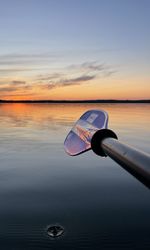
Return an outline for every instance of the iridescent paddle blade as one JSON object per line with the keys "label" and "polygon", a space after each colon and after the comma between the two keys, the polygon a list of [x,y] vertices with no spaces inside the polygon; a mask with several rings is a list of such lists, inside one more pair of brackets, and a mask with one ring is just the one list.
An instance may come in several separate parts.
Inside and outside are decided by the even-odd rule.
{"label": "iridescent paddle blade", "polygon": [[71,131],[69,133],[65,140],[64,144],[65,150],[68,154],[72,156],[80,154],[90,149],[91,149],[91,141],[92,137],[96,131],[101,129],[105,129],[107,128],[108,120],[108,115],[105,111],[99,110],[90,110],[86,112],[85,112],[75,124]]}

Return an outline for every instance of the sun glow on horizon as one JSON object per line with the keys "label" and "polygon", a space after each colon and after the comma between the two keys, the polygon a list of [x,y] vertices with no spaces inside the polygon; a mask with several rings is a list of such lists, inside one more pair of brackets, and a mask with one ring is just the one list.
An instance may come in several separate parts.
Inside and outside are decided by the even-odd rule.
{"label": "sun glow on horizon", "polygon": [[140,80],[132,81],[130,84],[130,81],[126,82],[126,81],[110,78],[106,79],[100,79],[94,80],[88,83],[80,84],[71,86],[71,84],[68,86],[62,86],[53,88],[49,88],[42,85],[30,85],[30,87],[22,86],[15,86],[13,92],[13,85],[10,93],[9,91],[9,86],[7,92],[7,87],[3,88],[3,92],[0,96],[0,100],[84,100],[107,99],[150,99],[150,88],[149,84],[145,84],[144,87]]}

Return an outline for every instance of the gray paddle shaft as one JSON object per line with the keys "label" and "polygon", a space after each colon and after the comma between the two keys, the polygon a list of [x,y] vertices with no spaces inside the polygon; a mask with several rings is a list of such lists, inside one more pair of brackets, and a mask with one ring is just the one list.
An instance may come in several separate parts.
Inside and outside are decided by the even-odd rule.
{"label": "gray paddle shaft", "polygon": [[118,163],[125,169],[133,175],[138,179],[144,184],[150,188],[150,155],[147,154],[123,143],[118,141],[118,140],[111,138],[107,138],[103,140],[101,144],[102,148],[107,155]]}
{"label": "gray paddle shaft", "polygon": [[[102,156],[101,151],[103,151],[103,156],[108,156],[118,163],[120,165],[139,180],[145,185],[149,188],[150,188],[150,155],[134,148],[124,143],[120,142],[115,138],[104,138],[100,141],[96,134],[93,136],[95,137],[94,141],[99,140],[99,142],[97,141],[97,146],[99,144],[100,152],[100,156],[101,154]],[[97,152],[95,153],[99,154],[98,151],[98,147],[96,148]]]}

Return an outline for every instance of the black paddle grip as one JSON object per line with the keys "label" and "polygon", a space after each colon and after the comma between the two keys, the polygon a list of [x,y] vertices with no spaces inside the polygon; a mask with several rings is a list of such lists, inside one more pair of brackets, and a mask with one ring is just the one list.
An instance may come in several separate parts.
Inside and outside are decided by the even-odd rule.
{"label": "black paddle grip", "polygon": [[98,130],[93,136],[91,140],[91,148],[95,154],[99,155],[100,156],[105,157],[107,156],[102,148],[101,144],[102,140],[106,139],[107,138],[111,138],[118,139],[117,135],[111,130],[107,129],[100,129],[102,130]]}

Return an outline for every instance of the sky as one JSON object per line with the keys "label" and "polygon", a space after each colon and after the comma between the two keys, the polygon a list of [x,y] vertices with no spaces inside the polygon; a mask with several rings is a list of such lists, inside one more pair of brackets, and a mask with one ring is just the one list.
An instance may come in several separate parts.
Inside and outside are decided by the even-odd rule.
{"label": "sky", "polygon": [[150,99],[150,4],[150,0],[41,0],[0,0],[0,99],[23,100],[52,100],[114,99]]}

